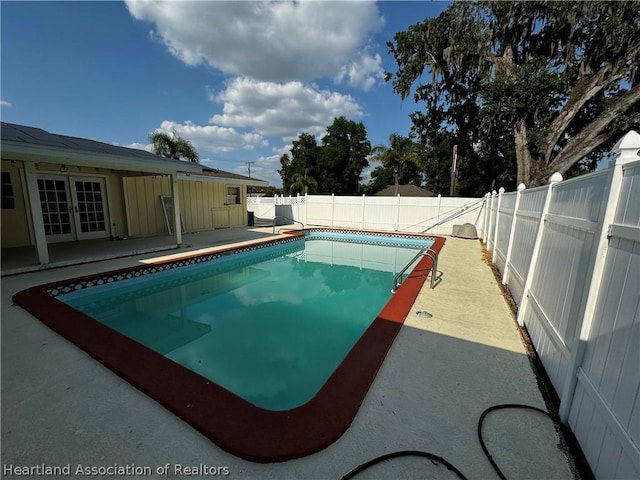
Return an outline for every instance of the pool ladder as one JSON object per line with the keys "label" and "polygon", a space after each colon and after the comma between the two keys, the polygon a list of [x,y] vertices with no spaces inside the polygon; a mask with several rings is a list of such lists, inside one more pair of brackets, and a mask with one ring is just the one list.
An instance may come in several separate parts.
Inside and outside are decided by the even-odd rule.
{"label": "pool ladder", "polygon": [[286,216],[284,216],[278,215],[280,216],[275,216],[273,220],[273,234],[276,234],[275,230],[276,224],[278,219],[282,219],[290,221],[294,223],[297,223],[301,225],[303,229],[305,228],[304,224],[301,222],[295,220]]}
{"label": "pool ladder", "polygon": [[402,276],[415,261],[422,256],[426,256],[432,260],[432,267],[430,272],[431,278],[431,282],[430,287],[431,289],[435,288],[436,276],[437,272],[438,254],[436,251],[430,248],[427,248],[417,253],[394,278],[392,293],[395,293],[400,286],[402,282]]}

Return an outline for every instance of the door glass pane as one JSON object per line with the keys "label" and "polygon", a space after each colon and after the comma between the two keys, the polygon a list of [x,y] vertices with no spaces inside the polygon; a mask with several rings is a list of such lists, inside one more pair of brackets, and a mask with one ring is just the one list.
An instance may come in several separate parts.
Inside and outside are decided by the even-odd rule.
{"label": "door glass pane", "polygon": [[70,222],[66,221],[63,216],[58,214],[58,212],[68,212],[65,180],[59,180],[47,179],[43,180],[39,179],[37,182],[39,190],[40,203],[43,214],[43,219],[45,234],[50,235],[67,234],[72,233]]}
{"label": "door glass pane", "polygon": [[102,186],[101,182],[76,181],[75,186],[77,194],[78,208],[80,213],[79,217],[80,225],[80,231],[84,233],[91,232],[106,231],[106,222],[104,222],[104,208]]}

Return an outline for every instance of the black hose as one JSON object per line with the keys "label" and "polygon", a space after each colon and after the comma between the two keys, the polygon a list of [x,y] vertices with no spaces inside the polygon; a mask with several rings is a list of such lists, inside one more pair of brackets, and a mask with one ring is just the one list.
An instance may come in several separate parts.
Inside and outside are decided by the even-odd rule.
{"label": "black hose", "polygon": [[450,470],[454,472],[461,480],[467,480],[467,478],[453,465],[443,458],[428,452],[410,450],[394,452],[377,457],[357,467],[345,475],[341,480],[347,480],[352,478],[359,473],[380,462],[394,458],[404,456],[422,456],[443,464]]}
{"label": "black hose", "polygon": [[489,452],[485,444],[482,434],[482,425],[487,415],[493,411],[503,409],[526,409],[535,411],[543,414],[552,419],[554,423],[559,424],[557,419],[546,411],[530,405],[520,404],[499,404],[487,408],[481,415],[478,422],[477,431],[480,444],[485,455],[500,478],[502,480],[508,480],[505,476],[494,460],[492,456]]}
{"label": "black hose", "polygon": [[[359,473],[380,462],[394,458],[404,456],[422,456],[443,464],[450,470],[454,472],[460,479],[467,480],[467,478],[452,464],[443,458],[428,452],[412,450],[394,452],[377,457],[355,468],[343,476],[341,480],[349,480]],[[484,420],[488,414],[496,410],[505,409],[527,409],[539,412],[547,416],[552,419],[554,423],[560,425],[559,420],[555,417],[544,410],[530,405],[522,404],[500,404],[489,407],[483,411],[478,421],[477,430],[478,436],[482,450],[501,480],[507,480],[503,473],[496,463],[486,447],[482,434],[482,427]]]}

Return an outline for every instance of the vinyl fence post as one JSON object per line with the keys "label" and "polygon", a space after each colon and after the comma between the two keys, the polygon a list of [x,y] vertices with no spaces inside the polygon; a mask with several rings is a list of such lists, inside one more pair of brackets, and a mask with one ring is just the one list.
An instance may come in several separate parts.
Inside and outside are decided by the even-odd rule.
{"label": "vinyl fence post", "polygon": [[306,192],[304,196],[305,200],[304,202],[305,204],[305,215],[304,222],[303,222],[306,226],[308,223],[308,210],[309,198],[307,193]]}
{"label": "vinyl fence post", "polygon": [[441,207],[442,195],[438,193],[437,200],[437,212],[436,229],[435,234],[439,234],[440,230],[440,223]]}
{"label": "vinyl fence post", "polygon": [[520,183],[517,188],[516,198],[514,208],[508,244],[506,255],[505,262],[504,272],[502,276],[502,284],[505,285],[507,284],[510,270],[510,261],[513,248],[513,244],[515,235],[517,219],[517,214],[521,197],[522,191],[526,189],[525,183]]}
{"label": "vinyl fence post", "polygon": [[335,202],[335,195],[333,192],[331,197],[332,199],[331,218],[331,227],[334,227],[334,220]]}
{"label": "vinyl fence post", "polygon": [[501,205],[502,197],[505,191],[504,187],[500,187],[499,191],[496,212],[496,218],[494,232],[494,241],[493,239],[494,248],[492,254],[492,262],[495,264],[497,256],[497,241],[499,232],[500,210]]}
{"label": "vinyl fence post", "polygon": [[395,229],[395,231],[398,231],[399,227],[400,206],[400,194],[397,194],[396,216]]}
{"label": "vinyl fence post", "polygon": [[365,204],[366,206],[365,194],[363,194],[362,197],[362,225],[361,227],[364,231],[365,225]]}
{"label": "vinyl fence post", "polygon": [[485,245],[487,247],[488,239],[488,228],[489,220],[490,198],[490,194],[491,193],[487,192],[484,197],[483,218],[482,238]]}
{"label": "vinyl fence post", "polygon": [[586,301],[581,302],[582,307],[578,314],[578,321],[573,344],[567,370],[567,379],[560,395],[559,415],[561,420],[566,423],[569,417],[571,405],[577,382],[578,370],[583,361],[587,343],[595,315],[606,263],[609,244],[609,232],[611,225],[615,223],[615,219],[624,176],[623,168],[625,164],[639,160],[638,152],[640,148],[640,134],[634,131],[630,131],[618,141],[612,151],[616,155],[609,165],[609,173],[597,228],[594,237],[590,265],[586,275],[587,281],[585,288]]}
{"label": "vinyl fence post", "polygon": [[489,214],[489,219],[487,235],[487,247],[491,252],[495,246],[491,231],[492,227],[492,223],[494,215],[494,199],[497,193],[494,189],[491,193],[490,201]]}
{"label": "vinyl fence post", "polygon": [[544,204],[541,214],[531,257],[531,262],[526,277],[523,289],[521,305],[518,307],[517,320],[520,326],[524,326],[524,316],[529,304],[528,298],[533,278],[535,274],[540,254],[540,249],[543,236],[546,217],[548,213],[552,198],[554,185],[562,181],[562,177],[560,173],[556,172],[550,177]]}

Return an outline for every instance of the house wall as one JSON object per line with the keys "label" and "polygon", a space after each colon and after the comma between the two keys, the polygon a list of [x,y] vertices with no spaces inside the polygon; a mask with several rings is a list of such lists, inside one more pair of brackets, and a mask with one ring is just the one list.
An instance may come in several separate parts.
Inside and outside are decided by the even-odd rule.
{"label": "house wall", "polygon": [[[240,204],[234,205],[226,205],[227,197],[227,186],[235,186],[216,183],[193,181],[179,181],[180,207],[184,227],[186,232],[193,232],[211,230],[218,228],[235,227],[247,225],[246,201],[246,186],[240,186]],[[165,177],[126,177],[123,182],[125,194],[127,198],[129,223],[129,236],[140,236],[164,235],[168,232],[160,196],[171,196],[169,179]]]}
{"label": "house wall", "polygon": [[[61,177],[74,177],[101,178],[105,180],[107,199],[107,205],[110,227],[110,234],[116,236],[126,234],[126,221],[124,195],[122,181],[122,176],[124,172],[108,169],[68,166],[66,172],[60,172],[60,164],[50,164],[38,162],[36,174],[55,174]],[[21,161],[14,161],[13,166],[10,160],[2,159],[2,171],[9,171],[11,176],[16,208],[11,210],[2,210],[1,221],[2,232],[1,239],[1,248],[28,246],[33,244],[30,237],[29,231],[27,198],[23,172],[24,166]]]}
{"label": "house wall", "polygon": [[[117,236],[126,234],[126,217],[124,197],[122,182],[124,171],[113,170],[109,169],[70,166],[64,176],[83,177],[100,177],[105,179],[107,196],[107,203],[110,225],[110,231],[112,235]],[[37,172],[47,173],[48,172],[60,174],[60,164],[48,164],[38,163]]]}
{"label": "house wall", "polygon": [[29,228],[26,213],[26,206],[21,171],[23,167],[21,162],[16,162],[12,165],[10,161],[2,160],[1,165],[1,171],[10,173],[15,205],[15,209],[2,209],[0,217],[1,219],[1,248],[25,246],[30,244]]}

